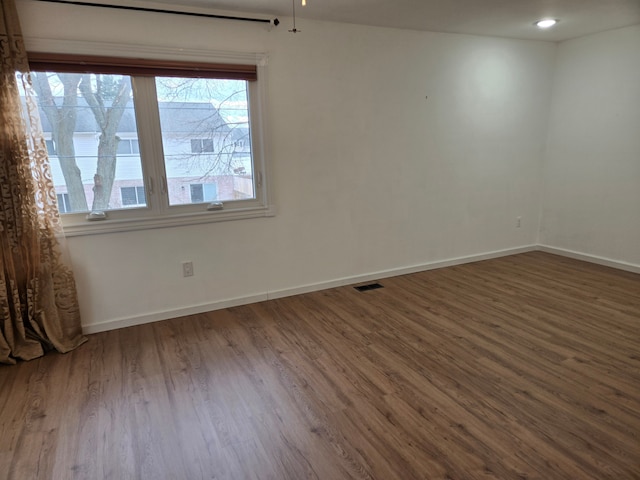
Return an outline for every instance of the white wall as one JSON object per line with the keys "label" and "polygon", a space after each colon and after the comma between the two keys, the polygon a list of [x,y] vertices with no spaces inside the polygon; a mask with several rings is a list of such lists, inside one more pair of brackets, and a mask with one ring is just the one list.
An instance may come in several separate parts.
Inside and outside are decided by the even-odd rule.
{"label": "white wall", "polygon": [[640,267],[640,25],[588,36],[561,43],[558,50],[549,128],[548,151],[546,159],[540,243],[593,256],[611,259]]}
{"label": "white wall", "polygon": [[[174,228],[69,238],[69,244],[77,277],[84,324],[94,330],[139,316],[139,320],[164,317],[233,298],[262,298],[266,292],[277,292],[385,271],[423,265],[442,260],[535,244],[537,240],[543,154],[546,136],[556,44],[448,34],[428,33],[300,20],[301,35],[288,34],[289,20],[271,32],[259,25],[157,14],[147,14],[23,1],[18,4],[26,40],[34,37],[236,51],[266,51],[270,56],[268,71],[268,140],[272,165],[271,186],[277,217]],[[196,276],[182,279],[180,261],[193,260]],[[516,216],[522,216],[522,228],[516,228]]]}

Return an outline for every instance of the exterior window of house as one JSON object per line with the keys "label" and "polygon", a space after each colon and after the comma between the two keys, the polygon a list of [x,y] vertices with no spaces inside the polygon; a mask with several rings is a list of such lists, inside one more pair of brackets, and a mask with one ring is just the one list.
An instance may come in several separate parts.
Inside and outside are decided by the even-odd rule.
{"label": "exterior window of house", "polygon": [[[80,56],[39,53],[30,53],[29,57],[35,91],[38,97],[44,133],[58,141],[47,140],[54,184],[65,192],[58,200],[67,235],[146,228],[271,215],[265,183],[265,161],[262,148],[263,88],[257,73],[266,67],[253,64],[217,64]],[[243,57],[257,63],[257,55]],[[213,201],[220,202],[213,209],[209,204]]]}
{"label": "exterior window of house", "polygon": [[217,201],[217,184],[191,184],[190,187],[191,203],[199,203]]}
{"label": "exterior window of house", "polygon": [[143,186],[135,186],[131,187],[121,187],[122,206],[146,205],[145,196],[145,191]]}
{"label": "exterior window of house", "polygon": [[49,156],[54,156],[58,153],[56,153],[55,144],[53,140],[45,140],[47,152]]}
{"label": "exterior window of house", "polygon": [[117,146],[117,155],[139,155],[140,153],[138,139],[120,139]]}
{"label": "exterior window of house", "polygon": [[61,194],[57,194],[56,197],[57,197],[58,209],[60,213],[67,213],[71,211],[71,209],[69,201],[69,196],[66,192]]}
{"label": "exterior window of house", "polygon": [[201,153],[214,153],[213,139],[204,139],[191,139],[191,152],[196,154]]}

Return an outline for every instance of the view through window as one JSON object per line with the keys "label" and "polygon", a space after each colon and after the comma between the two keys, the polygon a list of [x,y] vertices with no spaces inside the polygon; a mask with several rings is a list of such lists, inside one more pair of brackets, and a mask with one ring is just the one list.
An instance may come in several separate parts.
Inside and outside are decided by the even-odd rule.
{"label": "view through window", "polygon": [[[242,80],[204,79],[189,79],[159,76],[156,80],[156,86],[170,205],[175,205],[254,198],[252,175],[252,164],[247,87],[247,82]],[[207,192],[202,191],[205,184]]]}
{"label": "view through window", "polygon": [[143,110],[159,117],[161,145],[162,158],[143,158],[145,140],[139,133],[138,125],[143,122],[153,125],[152,119],[140,116],[135,107],[140,105],[134,94],[145,79],[123,75],[34,71],[32,76],[60,209],[63,214],[98,211],[130,210],[148,207],[154,189],[144,187],[152,184],[144,170],[154,162],[161,162],[152,168],[163,173],[162,192],[166,204],[173,206],[212,202],[229,202],[256,198],[249,112],[248,81],[208,78],[155,77],[155,104]]}

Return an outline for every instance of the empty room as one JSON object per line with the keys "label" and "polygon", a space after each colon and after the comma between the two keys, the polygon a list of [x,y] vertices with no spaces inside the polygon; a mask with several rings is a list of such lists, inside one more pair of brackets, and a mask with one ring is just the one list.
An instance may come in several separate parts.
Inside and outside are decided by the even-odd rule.
{"label": "empty room", "polygon": [[232,479],[236,480],[450,479],[640,479],[640,2],[636,0],[174,0],[1,0],[0,53],[0,479]]}

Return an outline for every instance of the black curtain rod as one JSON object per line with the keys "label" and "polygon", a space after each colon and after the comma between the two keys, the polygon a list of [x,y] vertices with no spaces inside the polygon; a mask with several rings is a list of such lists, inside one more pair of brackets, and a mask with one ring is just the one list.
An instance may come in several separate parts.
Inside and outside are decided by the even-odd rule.
{"label": "black curtain rod", "polygon": [[169,10],[152,8],[105,4],[79,1],[63,0],[39,0],[37,1],[73,5],[97,7],[116,9],[135,11],[158,13],[162,13],[200,17],[220,19],[233,20],[273,24],[276,26],[281,22],[276,18],[272,20],[255,18],[209,14],[190,12],[186,12]]}

